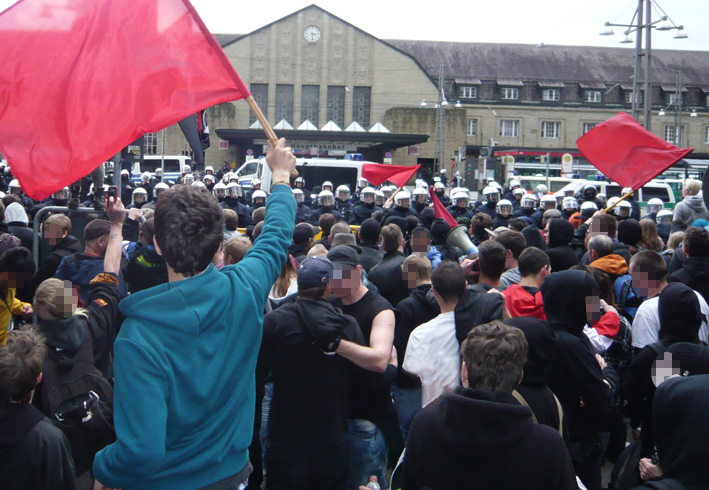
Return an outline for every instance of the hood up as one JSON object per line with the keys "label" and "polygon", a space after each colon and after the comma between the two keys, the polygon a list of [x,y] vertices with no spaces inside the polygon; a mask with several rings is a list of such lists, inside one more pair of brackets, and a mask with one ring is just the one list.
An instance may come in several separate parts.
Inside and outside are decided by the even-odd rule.
{"label": "hood up", "polygon": [[570,222],[562,219],[552,219],[548,224],[549,229],[548,238],[549,241],[548,246],[551,248],[562,246],[568,246],[571,242],[574,236],[574,227]]}
{"label": "hood up", "polygon": [[57,364],[60,370],[67,370],[71,368],[73,364],[72,359],[81,346],[85,336],[85,331],[78,316],[73,316],[67,319],[61,319],[41,320],[39,326],[42,333],[45,337],[48,350],[48,355],[51,360]]}
{"label": "hood up", "polygon": [[698,333],[703,319],[697,294],[689,287],[681,283],[671,283],[663,289],[659,296],[658,309],[660,321],[660,328],[657,339],[667,346],[679,342],[686,342],[699,343]]}
{"label": "hood up", "polygon": [[520,316],[505,321],[506,324],[520,329],[524,334],[528,344],[528,353],[526,361],[523,368],[523,376],[521,385],[541,387],[546,385],[548,368],[554,356],[556,347],[554,331],[550,327],[547,322],[534,318]]}
{"label": "hood up", "polygon": [[583,335],[583,328],[587,322],[585,297],[598,294],[599,288],[592,276],[586,272],[574,270],[569,270],[548,275],[543,282],[541,290],[544,306],[544,310],[548,322],[553,329],[565,331],[577,336]]}
{"label": "hood up", "polygon": [[684,198],[683,202],[695,211],[698,212],[706,211],[706,208],[703,199],[701,195],[697,194],[697,195],[688,196]]}

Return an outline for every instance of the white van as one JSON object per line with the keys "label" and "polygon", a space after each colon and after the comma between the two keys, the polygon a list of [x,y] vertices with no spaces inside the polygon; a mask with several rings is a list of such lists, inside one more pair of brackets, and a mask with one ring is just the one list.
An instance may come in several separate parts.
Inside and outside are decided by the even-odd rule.
{"label": "white van", "polygon": [[[191,157],[182,155],[164,155],[164,174],[163,178],[166,183],[174,184],[183,172],[185,165],[192,167],[192,161]],[[161,168],[163,155],[144,155],[142,163],[137,161],[133,165],[131,180],[137,184],[141,182],[141,174],[146,171],[153,175],[158,168]]]}
{"label": "white van", "polygon": [[[311,189],[316,186],[320,187],[324,181],[331,181],[335,188],[344,184],[349,186],[352,192],[356,189],[357,180],[361,177],[363,164],[371,162],[324,158],[297,158],[296,169],[304,179],[306,188]],[[262,182],[262,189],[269,192],[271,181],[271,172],[263,156],[259,158],[247,161],[236,172],[239,179],[239,184],[245,189],[250,189],[252,179],[259,178]]]}

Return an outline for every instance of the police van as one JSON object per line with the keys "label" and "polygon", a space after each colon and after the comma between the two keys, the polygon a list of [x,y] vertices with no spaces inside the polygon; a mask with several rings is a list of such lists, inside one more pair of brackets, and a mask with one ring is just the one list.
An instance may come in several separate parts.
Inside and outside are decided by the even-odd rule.
{"label": "police van", "polygon": [[[183,172],[185,166],[192,166],[192,161],[191,157],[182,155],[164,155],[164,173],[163,180],[169,184],[174,184]],[[143,172],[149,172],[152,176],[158,168],[161,168],[163,157],[162,155],[145,155],[142,162],[138,161],[134,162],[131,174],[131,180],[137,184],[141,182],[141,176]]]}
{"label": "police van", "polygon": [[[671,186],[661,180],[652,180],[636,191],[634,198],[638,203],[643,213],[647,205],[647,201],[653,198],[658,198],[663,201],[664,208],[669,209],[673,209],[676,203],[676,197]],[[603,181],[575,180],[561,189],[563,191],[571,189],[576,193],[580,193],[586,185],[592,185],[596,188],[598,192],[604,194],[608,200],[612,197],[622,197],[622,189],[620,185],[614,182]]]}
{"label": "police van", "polygon": [[[296,169],[305,181],[305,188],[310,189],[322,186],[323,181],[331,181],[335,189],[341,185],[348,185],[352,192],[356,189],[357,180],[361,178],[363,163],[374,163],[360,160],[320,158],[296,158]],[[271,172],[264,157],[245,162],[236,172],[240,185],[245,189],[250,189],[252,179],[257,178],[262,181],[261,189],[270,192]]]}

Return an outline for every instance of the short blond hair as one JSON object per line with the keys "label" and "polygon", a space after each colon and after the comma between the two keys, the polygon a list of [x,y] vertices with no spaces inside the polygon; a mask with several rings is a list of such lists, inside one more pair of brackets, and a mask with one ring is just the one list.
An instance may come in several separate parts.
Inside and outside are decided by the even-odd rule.
{"label": "short blond hair", "polygon": [[252,248],[252,244],[248,238],[240,236],[229,239],[224,246],[224,255],[230,257],[233,265],[240,262],[248,251]]}
{"label": "short blond hair", "polygon": [[65,294],[65,281],[55,278],[50,278],[42,282],[37,289],[34,300],[34,306],[36,310],[40,309],[45,311],[53,317],[58,318],[68,318],[72,316],[71,308],[67,308],[65,303],[57,305],[57,294]]}
{"label": "short blond hair", "polygon": [[324,245],[320,244],[316,244],[307,252],[307,257],[313,257],[317,256],[326,257],[328,252],[327,248]]}
{"label": "short blond hair", "polygon": [[43,226],[48,224],[57,226],[68,233],[71,233],[72,227],[71,221],[66,215],[62,214],[53,214],[46,219]]}
{"label": "short blond hair", "polygon": [[702,188],[702,181],[695,179],[686,179],[683,184],[683,189],[687,195],[697,195]]}

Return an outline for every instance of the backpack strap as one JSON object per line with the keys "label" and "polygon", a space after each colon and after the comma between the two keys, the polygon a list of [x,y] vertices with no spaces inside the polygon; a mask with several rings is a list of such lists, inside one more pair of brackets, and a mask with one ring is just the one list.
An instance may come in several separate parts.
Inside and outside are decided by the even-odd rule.
{"label": "backpack strap", "polygon": [[656,353],[657,357],[658,357],[663,354],[667,351],[667,347],[663,344],[660,342],[655,342],[657,343],[650,344],[646,347],[649,347]]}
{"label": "backpack strap", "polygon": [[[513,390],[512,394],[515,398],[521,405],[531,409],[528,404],[524,398],[518,391],[514,390]],[[532,412],[532,419],[535,424],[538,424],[538,421],[533,411]]]}
{"label": "backpack strap", "polygon": [[563,438],[563,410],[561,405],[560,402],[556,396],[552,393],[557,406],[559,421],[559,427],[558,431]]}

